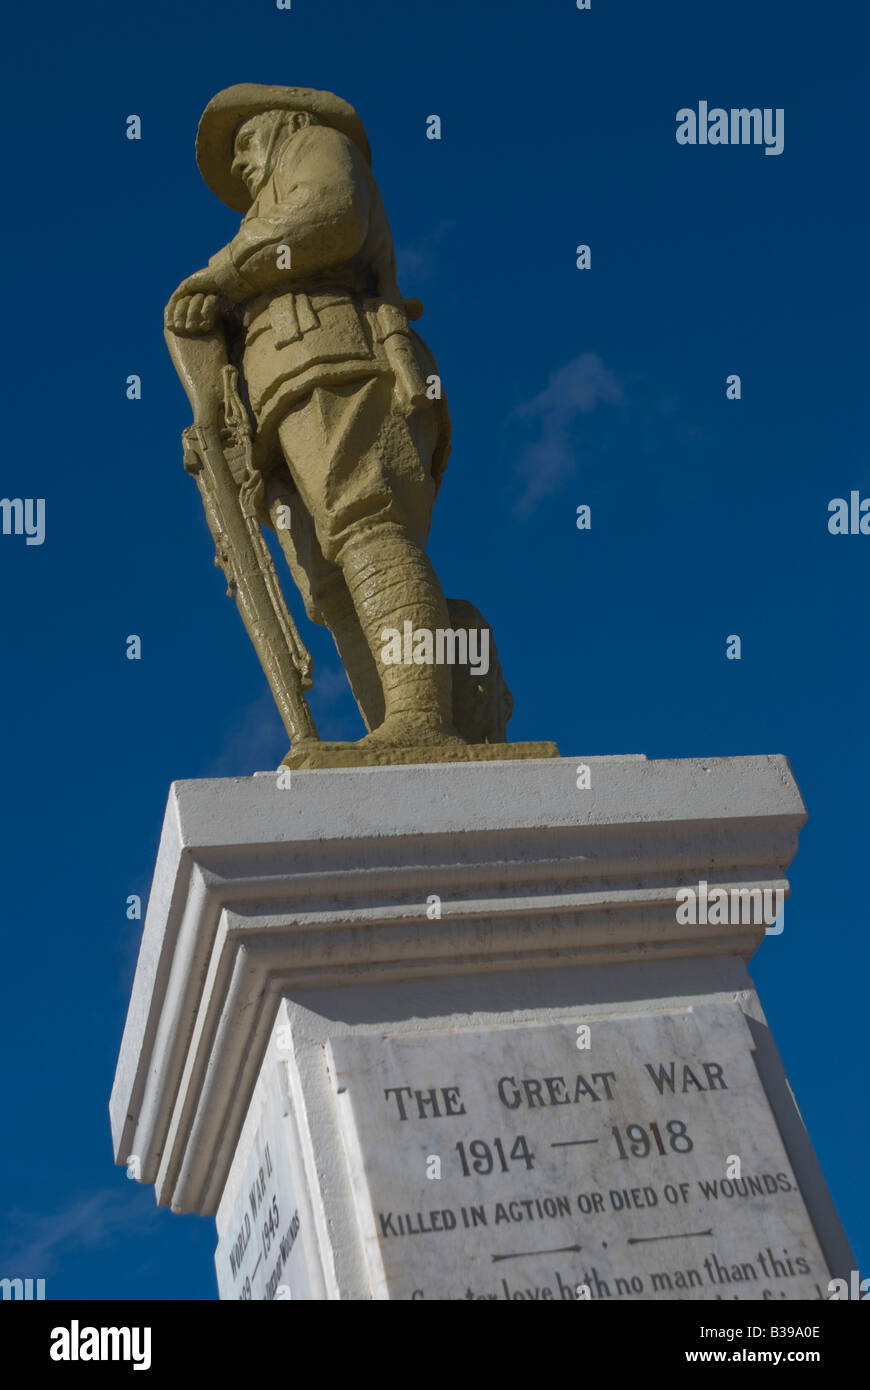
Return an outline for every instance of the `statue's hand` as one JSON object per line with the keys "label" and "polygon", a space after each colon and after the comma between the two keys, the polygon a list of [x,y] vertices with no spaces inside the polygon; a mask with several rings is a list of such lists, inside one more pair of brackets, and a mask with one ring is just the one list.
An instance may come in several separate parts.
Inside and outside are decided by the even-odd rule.
{"label": "statue's hand", "polygon": [[243,514],[253,516],[263,525],[271,528],[272,524],[268,508],[266,504],[265,486],[262,474],[257,470],[252,470],[248,477],[243,480],[240,486],[240,503]]}
{"label": "statue's hand", "polygon": [[171,297],[166,307],[164,318],[165,326],[174,332],[187,335],[206,334],[214,328],[219,317],[220,303],[216,285],[207,269],[195,273],[182,282]]}

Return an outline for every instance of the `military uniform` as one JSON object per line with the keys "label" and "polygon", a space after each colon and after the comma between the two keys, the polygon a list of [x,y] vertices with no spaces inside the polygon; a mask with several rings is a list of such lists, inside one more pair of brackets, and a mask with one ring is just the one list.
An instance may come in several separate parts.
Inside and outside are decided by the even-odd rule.
{"label": "military uniform", "polygon": [[[202,117],[196,151],[203,176],[219,197],[246,214],[238,234],[208,264],[221,293],[237,305],[226,324],[229,353],[238,363],[257,428],[259,465],[267,477],[266,501],[274,523],[280,507],[290,504],[290,528],[275,527],[310,618],[330,627],[369,730],[382,724],[403,739],[403,723],[452,739],[449,668],[379,667],[380,632],[410,617],[416,627],[449,627],[445,599],[424,550],[435,498],[449,453],[450,423],[445,399],[428,399],[425,379],[438,372],[432,354],[408,324],[408,306],[397,290],[392,232],[373,176],[365,133],[353,108],[330,93],[245,85],[217,94]],[[265,167],[267,176],[254,200],[231,170],[235,135],[247,117],[275,110],[303,113],[303,125],[286,136]]]}
{"label": "military uniform", "polygon": [[[351,527],[389,521],[406,528],[419,544],[425,544],[434,500],[449,453],[449,419],[445,400],[427,400],[425,378],[437,372],[436,362],[420,337],[410,329],[396,282],[392,237],[382,200],[363,152],[343,132],[318,123],[298,131],[284,142],[273,170],[246,215],[238,235],[208,263],[230,273],[241,301],[244,336],[240,367],[259,434],[259,460],[279,464],[278,435],[288,445],[283,454],[306,515],[297,506],[287,554],[314,617],[319,618],[313,593],[328,577],[323,561],[334,564]],[[370,443],[350,462],[342,452],[341,440],[349,435]],[[398,382],[391,350],[399,346],[406,371]],[[278,266],[281,246],[289,248],[291,267]],[[277,479],[270,487],[273,512],[280,503]]]}

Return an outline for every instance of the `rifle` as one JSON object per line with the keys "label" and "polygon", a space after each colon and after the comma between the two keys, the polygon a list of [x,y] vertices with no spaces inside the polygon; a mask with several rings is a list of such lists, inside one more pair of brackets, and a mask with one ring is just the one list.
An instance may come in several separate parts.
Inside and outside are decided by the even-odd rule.
{"label": "rifle", "polygon": [[223,333],[218,329],[190,338],[166,329],[164,335],[174,364],[193,409],[194,422],[182,432],[185,469],[195,477],[216,551],[215,565],[225,572],[228,596],[233,597],[266,676],[292,744],[320,740],[304,691],[312,687],[312,661],[289,613],[257,515],[256,497],[263,484],[261,474],[253,465],[253,436],[249,417],[238,390],[238,370],[228,363]]}

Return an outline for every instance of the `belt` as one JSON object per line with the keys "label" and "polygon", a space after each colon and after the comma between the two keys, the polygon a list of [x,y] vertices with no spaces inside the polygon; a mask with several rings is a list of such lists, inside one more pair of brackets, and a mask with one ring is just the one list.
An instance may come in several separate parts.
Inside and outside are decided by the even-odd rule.
{"label": "belt", "polygon": [[[303,284],[297,283],[286,289],[273,289],[260,295],[246,303],[243,315],[243,322],[246,329],[258,315],[273,304],[276,299],[286,299],[294,308],[300,319],[300,323],[304,332],[309,327],[316,326],[316,312],[311,304],[311,296],[331,298],[345,300],[350,298],[359,299],[363,297],[364,292],[349,285],[332,282],[315,283],[307,282]],[[309,316],[315,316],[308,323]]]}

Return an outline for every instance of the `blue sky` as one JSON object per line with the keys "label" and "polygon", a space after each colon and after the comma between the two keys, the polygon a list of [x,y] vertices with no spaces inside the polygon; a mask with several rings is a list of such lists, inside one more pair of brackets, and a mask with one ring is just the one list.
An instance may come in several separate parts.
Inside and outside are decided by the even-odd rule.
{"label": "blue sky", "polygon": [[[432,526],[431,553],[448,595],[471,598],[491,621],[516,703],[512,739],[555,739],[566,756],[636,751],[658,758],[785,752],[811,812],[792,870],[785,934],[766,940],[751,968],[800,1107],[860,1266],[870,1262],[868,1215],[861,1194],[867,1148],[866,1027],[868,940],[865,897],[857,881],[866,852],[869,537],[828,534],[828,500],[870,490],[868,442],[866,12],[852,3],[742,0],[723,6],[596,0],[588,13],[568,1],[297,0],[284,12],[268,0],[47,4],[6,17],[3,98],[11,134],[4,431],[1,495],[46,498],[45,544],[0,535],[4,611],[3,1122],[0,1156],[0,1274],[46,1277],[49,1298],[215,1298],[213,1221],[170,1215],[112,1165],[107,1106],[141,926],[124,917],[127,894],[147,895],[169,782],[274,767],[287,745],[252,649],[217,572],[196,489],[182,468],[179,435],[190,415],[162,341],[162,308],[173,288],[234,234],[238,221],[201,183],[192,155],[196,121],[214,91],[241,80],[328,88],[351,100],[364,119],[395,238],[402,290],[427,304],[420,329],[435,352],[451,403],[455,446]],[[785,148],[677,146],[675,112],[699,102],[785,109]],[[363,733],[327,633],[304,624],[317,668],[312,704],[323,738],[354,738]],[[726,401],[725,377],[740,373],[743,399]],[[141,635],[143,660],[125,660],[125,638]],[[143,140],[124,138],[128,114],[141,115]],[[577,244],[592,246],[592,270],[575,269]],[[725,660],[727,635],[742,636],[742,660]],[[128,374],[142,376],[142,400],[125,399]],[[429,114],[442,116],[441,142],[424,137]],[[579,504],[592,506],[592,530],[576,530]]]}

